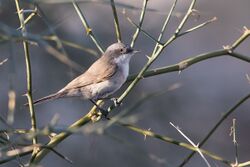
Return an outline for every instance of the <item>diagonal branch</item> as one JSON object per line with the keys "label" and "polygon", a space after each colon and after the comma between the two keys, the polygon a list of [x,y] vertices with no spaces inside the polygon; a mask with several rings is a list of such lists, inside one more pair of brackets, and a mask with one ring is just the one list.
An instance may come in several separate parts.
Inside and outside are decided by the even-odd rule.
{"label": "diagonal branch", "polygon": [[[152,137],[156,139],[158,139],[164,142],[170,143],[187,149],[190,150],[194,150],[192,151],[197,152],[197,148],[189,144],[182,142],[177,141],[172,138],[165,136],[160,135],[149,130],[146,130],[142,129],[130,124],[127,124],[119,122],[120,125],[138,133],[139,133],[147,137],[147,136]],[[231,162],[226,160],[219,156],[207,151],[203,149],[199,149],[200,152],[212,158],[213,159],[223,162],[225,164],[229,165],[233,164]]]}
{"label": "diagonal branch", "polygon": [[143,3],[143,5],[140,16],[139,24],[132,38],[132,40],[130,45],[133,49],[135,43],[137,39],[143,23],[146,10],[147,6],[149,0],[144,0]]}
{"label": "diagonal branch", "polygon": [[120,29],[119,22],[117,14],[115,5],[114,0],[110,0],[110,3],[111,5],[114,18],[115,31],[117,38],[118,42],[121,42],[121,33]]}
{"label": "diagonal branch", "polygon": [[104,51],[101,45],[100,44],[99,40],[98,42],[97,40],[93,33],[91,28],[88,23],[84,15],[83,14],[83,13],[76,2],[74,1],[76,0],[72,0],[72,3],[79,17],[80,18],[83,25],[87,33],[87,35],[89,35],[92,40],[101,53],[104,53]]}

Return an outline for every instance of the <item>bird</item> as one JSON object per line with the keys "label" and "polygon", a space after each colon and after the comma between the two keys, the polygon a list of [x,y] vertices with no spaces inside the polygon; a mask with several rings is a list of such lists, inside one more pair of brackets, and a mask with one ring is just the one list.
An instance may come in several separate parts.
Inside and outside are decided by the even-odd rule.
{"label": "bird", "polygon": [[[131,58],[134,54],[138,52],[129,46],[124,44],[121,42],[116,42],[118,43],[111,44],[106,50],[101,57],[94,62],[85,72],[74,79],[70,82],[64,87],[55,93],[46,96],[34,101],[33,104],[38,104],[47,101],[61,98],[70,97],[81,97],[84,99],[89,100],[100,110],[102,114],[106,117],[107,111],[103,109],[96,104],[97,100],[99,100],[107,98],[118,90],[126,81],[129,74],[129,63]],[[28,103],[24,104],[28,106]]]}

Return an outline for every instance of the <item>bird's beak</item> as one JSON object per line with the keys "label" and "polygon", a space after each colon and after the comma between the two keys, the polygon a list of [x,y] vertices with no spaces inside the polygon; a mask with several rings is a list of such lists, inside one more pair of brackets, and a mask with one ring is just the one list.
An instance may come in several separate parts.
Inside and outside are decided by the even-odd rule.
{"label": "bird's beak", "polygon": [[134,55],[135,54],[140,52],[142,51],[137,50],[133,50]]}
{"label": "bird's beak", "polygon": [[129,46],[126,47],[126,52],[129,53],[133,53],[134,51],[134,49]]}
{"label": "bird's beak", "polygon": [[131,53],[135,54],[139,52],[141,51],[135,50],[129,46],[127,46],[127,53]]}

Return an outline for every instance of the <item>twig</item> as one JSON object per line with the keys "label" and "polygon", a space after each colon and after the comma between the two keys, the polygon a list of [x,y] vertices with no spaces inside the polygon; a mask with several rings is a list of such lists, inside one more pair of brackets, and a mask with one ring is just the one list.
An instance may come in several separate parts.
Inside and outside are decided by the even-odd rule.
{"label": "twig", "polygon": [[89,35],[92,40],[101,53],[104,53],[104,51],[100,44],[97,40],[93,33],[91,28],[88,23],[84,15],[83,14],[83,13],[76,2],[74,1],[76,0],[72,0],[72,3],[79,17],[80,18],[83,25],[87,33],[87,35]]}
{"label": "twig", "polygon": [[134,26],[138,28],[136,29],[139,29],[139,31],[143,32],[146,36],[154,42],[159,44],[162,45],[163,45],[163,44],[151,35],[146,31],[141,28],[140,26],[135,23],[127,16],[126,17],[129,22],[130,23]]}
{"label": "twig", "polygon": [[[181,71],[197,63],[201,62],[205,60],[222,56],[231,56],[238,59],[242,60],[249,63],[250,61],[250,57],[234,52],[233,52],[229,54],[227,50],[223,49],[225,50],[221,50],[205,53],[183,60],[178,63],[164,67],[147,70],[141,77],[141,79],[157,75],[173,72],[176,72]],[[131,81],[135,79],[138,75],[139,74],[132,74],[128,77],[127,81]]]}
{"label": "twig", "polygon": [[[35,132],[37,127],[36,126],[36,118],[34,110],[32,95],[32,82],[31,65],[30,60],[29,47],[27,42],[25,41],[23,41],[23,44],[25,56],[26,69],[27,81],[27,91],[26,95],[28,100],[30,114],[31,120],[31,130]],[[22,35],[25,36],[26,34],[26,28],[24,22],[24,17],[22,12],[21,14],[21,10],[19,4],[19,0],[15,0],[16,6],[17,11],[21,27],[22,27]],[[37,138],[35,135],[32,141],[33,141],[33,145],[36,145],[37,143]],[[38,151],[37,150],[35,147],[33,150],[33,154],[34,154]]]}
{"label": "twig", "polygon": [[[54,27],[52,27],[49,21],[49,20],[46,15],[43,11],[41,7],[36,3],[35,2],[36,8],[39,12],[39,15],[41,15],[41,20],[45,23],[48,28],[49,33],[52,34],[53,34],[53,39],[56,43],[57,48],[60,52],[59,53],[60,56],[55,56],[58,60],[67,65],[72,69],[78,71],[78,72],[82,72],[82,66],[77,63],[71,60],[68,55],[64,47],[63,48],[63,43],[59,37],[54,29]],[[64,59],[63,61],[61,60]],[[57,53],[56,55],[58,55]]]}
{"label": "twig", "polygon": [[183,32],[178,35],[179,36],[180,36],[184,35],[193,31],[201,28],[217,20],[216,16],[215,18],[214,16],[213,18],[202,23],[198,25]]}
{"label": "twig", "polygon": [[143,5],[140,16],[139,24],[133,36],[132,39],[130,46],[133,48],[136,41],[138,37],[140,31],[140,27],[141,28],[143,23],[146,10],[148,2],[148,0],[144,0],[143,3]]}
{"label": "twig", "polygon": [[188,142],[194,147],[196,148],[196,153],[197,151],[205,162],[208,167],[212,167],[211,166],[207,160],[204,156],[202,152],[200,150],[198,145],[200,144],[197,144],[197,145],[193,143],[191,139],[190,139],[181,131],[179,127],[175,126],[171,121],[170,124],[170,125],[174,127]]}
{"label": "twig", "polygon": [[8,58],[5,59],[0,62],[0,66],[7,62],[8,60]]}
{"label": "twig", "polygon": [[250,161],[246,161],[248,162],[240,163],[239,163],[237,167],[241,167],[250,166]]}
{"label": "twig", "polygon": [[[197,148],[192,146],[192,145],[185,143],[177,141],[175,139],[165,136],[160,135],[151,131],[152,130],[146,130],[136,127],[135,126],[130,124],[126,124],[119,122],[119,124],[129,129],[141,134],[145,136],[149,136],[162,141],[169,143],[174,144],[187,149],[192,150],[196,152],[197,152]],[[223,163],[228,165],[232,164],[231,162],[226,160],[219,156],[207,151],[203,149],[199,149],[201,153],[202,153],[216,160],[223,162]]]}
{"label": "twig", "polygon": [[24,20],[24,24],[26,25],[30,20],[31,22],[31,20],[34,16],[38,15],[37,10],[37,8],[33,9],[35,10],[32,10],[30,15]]}
{"label": "twig", "polygon": [[[91,121],[92,114],[95,110],[96,109],[94,106],[90,112],[74,123],[68,128],[69,131],[61,133],[52,138],[50,142],[47,145],[46,143],[46,147],[54,148],[54,147],[66,138],[72,134],[72,131],[74,131],[74,129],[77,129],[82,126],[86,124]],[[36,156],[33,160],[33,164],[37,164],[42,160],[44,156],[50,152],[50,150],[46,149],[42,149]]]}
{"label": "twig", "polygon": [[115,123],[120,120],[126,115],[134,111],[144,103],[150,99],[152,99],[156,97],[160,96],[166,93],[175,89],[179,88],[181,85],[180,83],[176,83],[172,85],[169,88],[165,89],[152,93],[150,93],[145,95],[136,102],[131,106],[126,108],[126,109],[115,116],[104,126],[101,127],[104,129],[106,129]]}
{"label": "twig", "polygon": [[[98,52],[93,49],[79,45],[79,44],[66,40],[60,39],[60,42],[65,45],[73,48],[81,50],[96,57],[96,58],[100,57],[98,55]],[[56,38],[53,34],[52,36],[43,36],[42,38],[49,41],[53,41],[57,42],[57,36]]]}
{"label": "twig", "polygon": [[243,33],[240,37],[241,38],[239,38],[231,45],[230,50],[233,50],[241,44],[244,40],[250,36],[250,30],[246,27],[242,27],[244,28],[244,32]]}
{"label": "twig", "polygon": [[120,29],[119,22],[117,14],[114,0],[110,0],[110,2],[112,9],[114,19],[115,31],[117,37],[117,41],[120,42],[121,42],[122,37],[121,39],[121,33]]}
{"label": "twig", "polygon": [[[161,31],[158,38],[158,41],[161,41],[164,33],[166,30],[167,26],[169,23],[171,17],[176,6],[177,2],[177,0],[175,0],[173,3],[171,8],[170,11],[169,11],[167,16],[161,29]],[[155,53],[157,50],[159,46],[156,42],[156,45],[155,45],[153,53]]]}
{"label": "twig", "polygon": [[7,35],[3,34],[0,34],[0,37],[2,37],[2,39],[7,40],[26,41],[30,41],[35,42],[41,45],[48,53],[52,55],[56,58],[61,62],[67,65],[73,69],[77,71],[82,72],[82,67],[70,59],[65,55],[60,52],[46,42],[47,41],[41,40],[43,39],[42,36],[33,34],[26,32],[24,37],[20,32],[19,32],[0,22],[0,29],[4,31]]}
{"label": "twig", "polygon": [[189,17],[192,13],[194,8],[194,6],[196,2],[196,0],[192,0],[192,1],[188,9],[188,10],[184,16],[181,22],[177,28],[175,32],[176,35],[178,35],[184,26],[184,25],[187,21]]}
{"label": "twig", "polygon": [[236,138],[236,119],[234,118],[232,122],[232,125],[230,129],[230,136],[232,136],[232,140],[235,147],[235,161],[234,166],[237,166],[238,164],[238,144]]}

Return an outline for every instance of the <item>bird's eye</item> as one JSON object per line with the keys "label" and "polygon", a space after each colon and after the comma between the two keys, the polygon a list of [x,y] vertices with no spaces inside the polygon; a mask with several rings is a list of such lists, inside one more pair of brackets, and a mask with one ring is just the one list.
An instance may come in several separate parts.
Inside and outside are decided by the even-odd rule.
{"label": "bird's eye", "polygon": [[124,49],[122,49],[124,48],[120,49],[120,52],[123,52]]}

